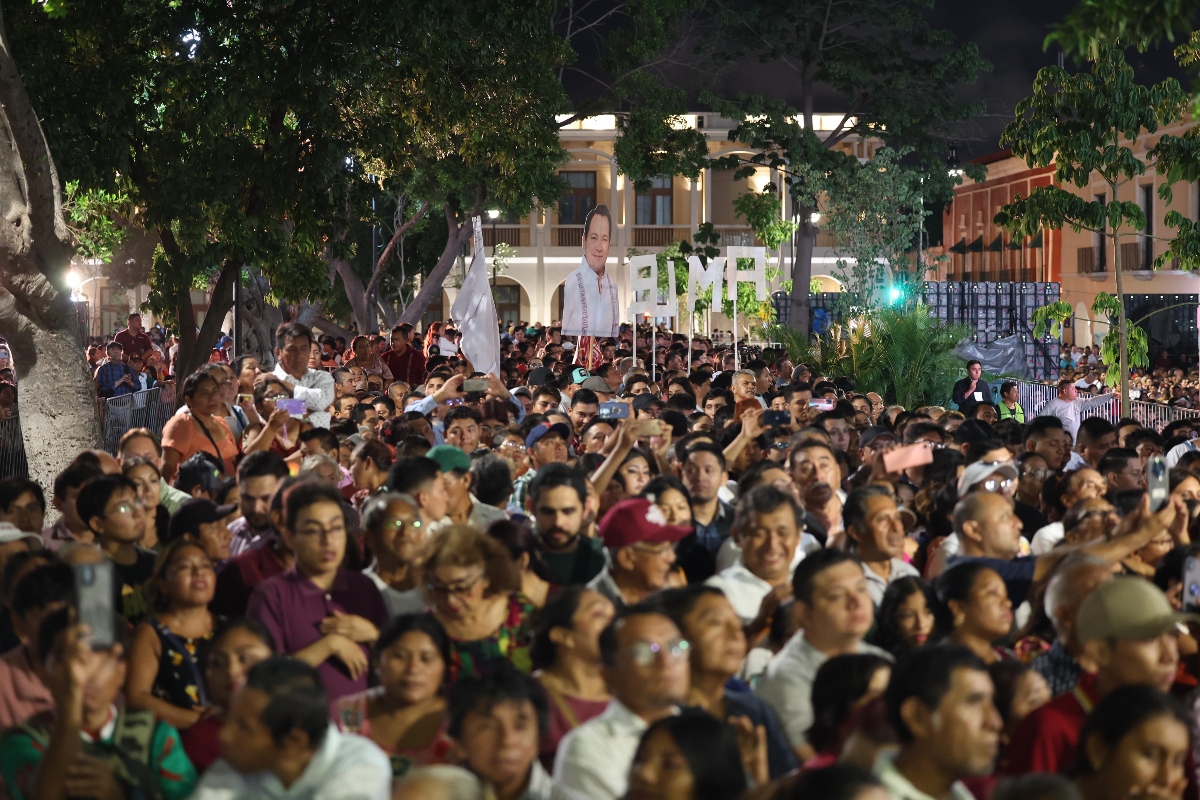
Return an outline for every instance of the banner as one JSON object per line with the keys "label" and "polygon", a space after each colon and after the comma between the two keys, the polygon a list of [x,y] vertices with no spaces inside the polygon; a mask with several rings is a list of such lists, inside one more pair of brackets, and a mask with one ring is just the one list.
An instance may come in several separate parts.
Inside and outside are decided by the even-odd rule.
{"label": "banner", "polygon": [[474,232],[474,256],[451,310],[451,315],[462,335],[459,349],[478,372],[499,375],[500,359],[500,343],[497,314],[491,288],[488,282],[488,272],[483,247],[481,217],[472,217]]}

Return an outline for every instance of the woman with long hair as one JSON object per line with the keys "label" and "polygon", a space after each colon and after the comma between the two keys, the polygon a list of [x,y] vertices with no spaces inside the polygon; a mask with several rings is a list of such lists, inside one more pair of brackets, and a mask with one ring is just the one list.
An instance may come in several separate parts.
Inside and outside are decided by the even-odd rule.
{"label": "woman with long hair", "polygon": [[928,583],[920,577],[910,576],[898,579],[890,584],[884,594],[876,614],[876,626],[870,638],[871,642],[897,657],[908,651],[926,645],[934,631],[934,594]]}
{"label": "woman with long hair", "polygon": [[935,612],[938,635],[951,642],[965,646],[977,655],[987,664],[1014,657],[1011,651],[995,645],[995,641],[1003,639],[1011,633],[1013,617],[1012,608],[1003,579],[993,570],[979,562],[966,562],[954,566],[941,575],[934,584],[937,601]]}
{"label": "woman with long hair", "polygon": [[158,466],[151,460],[139,457],[131,457],[123,460],[121,466],[123,475],[131,480],[137,487],[137,496],[143,505],[145,530],[142,540],[137,544],[147,549],[156,549],[160,541],[166,537],[170,514],[160,502],[160,486],[161,474]]}
{"label": "woman with long hair", "polygon": [[178,540],[167,545],[157,559],[149,584],[149,598],[154,613],[135,630],[130,649],[124,696],[131,707],[148,710],[180,730],[193,725],[208,713],[211,703],[207,695],[203,678],[204,665],[218,620],[207,608],[214,596],[216,576],[212,560],[200,544],[186,540]]}
{"label": "woman with long hair", "polygon": [[611,699],[602,672],[599,644],[599,635],[613,619],[615,611],[612,603],[605,596],[579,585],[564,588],[539,611],[531,652],[534,675],[540,682],[548,697],[550,714],[548,733],[542,739],[539,756],[546,769],[552,770],[558,744],[568,732],[603,712]]}
{"label": "woman with long hair", "polygon": [[735,730],[730,724],[706,713],[689,711],[676,716],[670,716],[651,724],[643,734],[630,769],[628,800],[727,800],[738,797],[746,790],[748,785]]}
{"label": "woman with long hair", "polygon": [[394,778],[402,777],[411,767],[444,762],[452,745],[446,734],[446,699],[444,695],[450,646],[446,632],[432,616],[422,613],[397,616],[384,626],[375,645],[373,657],[379,685],[360,693],[343,697],[337,703],[334,720],[342,730],[369,737],[391,757]]}
{"label": "woman with long hair", "polygon": [[1180,800],[1188,783],[1187,764],[1190,747],[1190,720],[1183,708],[1171,697],[1147,686],[1131,685],[1116,689],[1101,699],[1085,722],[1081,731],[1072,772],[1084,800],[1123,800],[1134,797],[1152,797],[1158,800]]}

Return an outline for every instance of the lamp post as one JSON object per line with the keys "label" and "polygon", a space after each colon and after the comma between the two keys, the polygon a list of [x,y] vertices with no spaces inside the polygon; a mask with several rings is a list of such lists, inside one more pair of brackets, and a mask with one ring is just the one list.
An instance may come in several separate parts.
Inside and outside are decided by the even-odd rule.
{"label": "lamp post", "polygon": [[[951,179],[957,181],[966,173],[961,167],[958,157],[956,144],[952,143],[949,148],[949,155],[946,162],[948,175]],[[966,262],[968,255],[964,252],[963,272],[965,276],[967,266]]]}
{"label": "lamp post", "polygon": [[493,245],[492,290],[494,297],[496,291],[497,275],[496,252],[497,243],[496,232],[496,224],[501,212],[497,209],[490,209],[486,212],[490,220],[493,239]]}

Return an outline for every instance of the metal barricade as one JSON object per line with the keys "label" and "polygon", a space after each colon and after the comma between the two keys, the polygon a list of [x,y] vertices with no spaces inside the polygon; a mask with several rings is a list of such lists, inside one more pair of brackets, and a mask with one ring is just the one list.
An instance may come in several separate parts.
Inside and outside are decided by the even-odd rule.
{"label": "metal barricade", "polygon": [[0,420],[0,478],[17,477],[28,478],[28,466],[19,418],[15,416]]}
{"label": "metal barricade", "polygon": [[[1200,418],[1200,410],[1191,409],[1137,400],[1130,400],[1130,417],[1143,426],[1160,432],[1166,425],[1179,420]],[[1018,380],[1018,399],[1025,411],[1028,419],[1037,414],[1045,403],[1058,396],[1057,383],[1034,383]],[[1121,419],[1120,402],[1114,402],[1084,410],[1081,418],[1101,417],[1115,424]]]}
{"label": "metal barricade", "polygon": [[103,425],[105,450],[115,455],[118,449],[121,437],[129,430],[135,428],[148,428],[160,437],[166,423],[173,413],[175,397],[173,387],[161,386],[150,389],[107,399],[104,405]]}

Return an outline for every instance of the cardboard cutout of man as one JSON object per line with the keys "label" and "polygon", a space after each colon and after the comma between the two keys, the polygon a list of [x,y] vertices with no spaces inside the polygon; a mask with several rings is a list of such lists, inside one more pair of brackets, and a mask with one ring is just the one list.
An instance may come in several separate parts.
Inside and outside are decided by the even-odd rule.
{"label": "cardboard cutout of man", "polygon": [[[607,273],[606,264],[610,247],[611,219],[608,207],[599,204],[589,212],[585,220],[583,238],[584,254],[579,268],[568,276],[563,286],[564,304],[562,331],[564,335],[588,337],[617,337],[619,333],[620,302],[618,289],[612,277]],[[581,349],[586,351],[581,340]]]}

